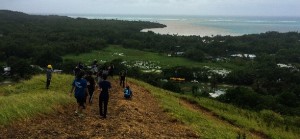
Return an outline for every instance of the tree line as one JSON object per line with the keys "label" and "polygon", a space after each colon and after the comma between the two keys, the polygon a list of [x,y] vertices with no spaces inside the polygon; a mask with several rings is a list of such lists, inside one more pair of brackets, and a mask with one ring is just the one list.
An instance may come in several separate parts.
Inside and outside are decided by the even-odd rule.
{"label": "tree line", "polygon": [[[197,73],[197,80],[207,83],[216,84],[221,83],[230,84],[234,87],[218,99],[221,101],[234,104],[243,107],[257,110],[266,109],[270,109],[285,114],[300,115],[300,76],[299,72],[300,52],[300,33],[296,32],[278,33],[280,32],[269,32],[258,34],[253,34],[238,36],[194,36],[162,35],[151,32],[139,32],[145,28],[161,28],[166,26],[158,23],[139,21],[123,21],[119,20],[74,18],[64,16],[48,15],[50,16],[30,15],[18,12],[0,10],[0,66],[12,66],[12,73],[16,79],[25,78],[30,78],[30,75],[39,71],[31,65],[38,65],[45,68],[48,63],[53,63],[54,67],[58,67],[62,69],[66,72],[71,72],[72,66],[76,65],[76,61],[67,60],[63,61],[62,56],[69,54],[77,54],[90,52],[93,50],[100,50],[112,44],[116,44],[121,45],[127,48],[131,48],[162,53],[184,52],[183,56],[191,60],[202,62],[213,62],[213,58],[226,58],[231,63],[238,65],[239,68],[233,68],[229,74],[225,77],[214,74],[214,78],[210,79],[207,77],[213,75],[205,69],[199,69],[192,67],[181,67],[177,74],[184,76],[189,81],[195,79],[193,73]],[[167,83],[163,83],[161,79],[168,78],[175,75],[170,75],[171,71],[178,69],[178,67],[174,67],[169,69],[163,69],[163,74],[146,74],[139,72],[137,68],[129,69],[133,71],[131,76],[140,78],[150,83],[176,92],[180,92],[180,88],[177,84]],[[254,54],[258,57],[252,60],[244,58],[235,58],[229,57],[233,54]],[[292,64],[294,68],[284,68],[278,67],[278,63]]]}
{"label": "tree line", "polygon": [[[4,10],[0,10],[0,63],[2,66],[6,65],[12,67],[12,73],[18,78],[23,78],[28,75],[23,74],[26,73],[31,73],[29,65],[37,65],[45,68],[47,64],[52,63],[54,67],[63,68],[71,64],[74,64],[74,61],[63,61],[62,56],[69,54],[77,54],[90,52],[93,50],[100,50],[108,46],[108,44],[120,44],[127,38],[144,28],[165,27],[161,24],[141,21],[100,20],[90,20],[82,18],[78,18],[74,19],[69,17],[52,15],[47,16],[33,15],[29,15],[24,13]],[[18,71],[19,67],[15,67],[18,63],[26,63],[22,71]],[[70,69],[65,69],[69,72],[70,72]]]}

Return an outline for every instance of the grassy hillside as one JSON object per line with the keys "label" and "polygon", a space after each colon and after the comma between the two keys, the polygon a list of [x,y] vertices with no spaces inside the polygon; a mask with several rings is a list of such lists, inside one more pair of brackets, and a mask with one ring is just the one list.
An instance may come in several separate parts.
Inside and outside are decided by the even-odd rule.
{"label": "grassy hillside", "polygon": [[[131,79],[134,83],[138,84],[151,91],[152,94],[158,99],[159,99],[164,110],[172,114],[176,118],[180,120],[194,128],[199,134],[206,138],[236,138],[237,136],[245,134],[247,138],[255,138],[259,137],[268,138],[273,138],[280,139],[278,138],[294,139],[300,137],[299,128],[293,125],[293,124],[297,124],[299,117],[290,117],[285,119],[280,115],[273,112],[267,111],[263,111],[259,113],[247,110],[241,109],[231,105],[223,103],[213,100],[205,98],[197,98],[187,95],[183,95],[170,92],[133,79]],[[285,121],[285,120],[294,119],[292,124]],[[194,108],[192,109],[187,107],[190,103]],[[196,109],[202,109],[200,111]],[[184,104],[187,102],[188,104]]]}
{"label": "grassy hillside", "polygon": [[[174,121],[179,121],[184,123],[195,130],[202,138],[234,138],[246,136],[246,138],[283,138],[292,139],[299,138],[299,128],[293,125],[299,117],[289,117],[294,120],[294,123],[288,124],[284,124],[285,119],[277,114],[266,112],[259,113],[247,110],[245,110],[209,99],[203,98],[196,98],[191,96],[178,94],[164,90],[134,79],[129,79],[129,83],[133,83],[150,91],[153,96],[158,100],[163,111],[172,115]],[[0,86],[0,125],[4,125],[41,115],[47,115],[55,112],[62,106],[72,103],[76,103],[74,98],[69,96],[68,94],[73,76],[61,74],[54,74],[51,86],[49,90],[45,90],[45,76],[41,75],[35,76],[30,80],[8,86]],[[134,92],[135,90],[132,91],[136,94],[141,92]],[[266,117],[270,119],[267,121]]]}
{"label": "grassy hillside", "polygon": [[73,76],[61,74],[54,74],[49,90],[45,89],[45,84],[46,79],[45,75],[34,76],[31,80],[23,81],[14,85],[4,86],[0,86],[0,125],[5,125],[12,122],[17,121],[21,119],[26,119],[38,115],[44,114],[48,114],[55,111],[57,107],[63,105],[68,104],[74,101],[73,97],[66,94],[70,91],[71,83],[72,78],[73,80]]}

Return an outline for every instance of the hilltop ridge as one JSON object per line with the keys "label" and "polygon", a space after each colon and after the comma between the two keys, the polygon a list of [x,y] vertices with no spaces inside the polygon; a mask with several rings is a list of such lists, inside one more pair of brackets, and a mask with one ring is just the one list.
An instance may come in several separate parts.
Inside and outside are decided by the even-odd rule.
{"label": "hilltop ridge", "polygon": [[[70,82],[74,79],[72,75],[54,74],[50,90],[45,89],[44,75],[38,75],[29,80],[23,81],[19,83],[7,86],[0,86],[0,138],[203,138],[240,138],[244,137],[249,138],[288,138],[293,139],[299,137],[298,128],[291,125],[283,126],[275,121],[264,122],[263,115],[205,98],[197,98],[187,95],[179,94],[155,87],[141,81],[129,78],[127,82],[134,94],[132,101],[123,99],[123,88],[119,86],[118,77],[109,78],[113,85],[110,98],[107,119],[101,119],[99,115],[98,98],[99,92],[95,93],[93,105],[88,105],[84,118],[78,117],[74,112],[76,105],[75,97],[68,95],[71,86]],[[266,114],[272,114],[273,118],[281,118],[271,113],[263,113]]]}
{"label": "hilltop ridge", "polygon": [[1,129],[1,134],[0,138],[200,138],[195,132],[179,121],[171,117],[160,108],[158,103],[148,91],[132,83],[129,83],[134,93],[133,100],[125,100],[123,97],[123,91],[116,80],[109,79],[112,83],[113,86],[110,94],[110,98],[108,106],[108,115],[107,119],[100,119],[98,104],[98,97],[99,93],[97,91],[94,97],[94,101],[92,105],[87,105],[86,113],[84,119],[74,115],[75,105],[77,104],[68,105],[61,108],[56,112],[52,114],[27,120],[22,122],[18,122],[3,129]]}

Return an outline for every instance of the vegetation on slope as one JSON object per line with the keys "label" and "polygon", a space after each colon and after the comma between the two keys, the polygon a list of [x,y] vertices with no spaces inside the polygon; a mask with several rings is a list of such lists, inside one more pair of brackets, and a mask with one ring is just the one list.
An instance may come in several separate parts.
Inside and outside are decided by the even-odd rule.
{"label": "vegetation on slope", "polygon": [[[173,116],[175,121],[181,121],[192,128],[205,138],[233,138],[245,136],[249,138],[295,138],[299,137],[299,126],[297,120],[298,117],[285,117],[270,111],[255,112],[238,108],[231,105],[218,102],[214,100],[203,98],[196,98],[192,96],[175,93],[158,88],[134,79],[129,79],[130,82],[148,90],[160,101],[161,108]],[[55,113],[56,108],[72,103],[76,103],[73,98],[66,94],[70,89],[70,83],[73,78],[72,75],[54,74],[50,90],[46,90],[45,87],[44,75],[35,76],[30,80],[25,81],[9,86],[1,86],[0,97],[1,102],[0,117],[0,124],[5,125],[10,124],[23,119],[30,119],[37,116]]]}
{"label": "vegetation on slope", "polygon": [[73,103],[74,99],[68,95],[65,95],[70,91],[71,85],[71,80],[74,77],[70,75],[59,74],[55,74],[52,79],[49,91],[45,87],[46,83],[46,79],[45,75],[41,75],[35,76],[30,80],[22,81],[18,83],[6,86],[0,86],[0,125],[5,125],[17,121],[21,119],[25,119],[45,114],[53,113],[57,107],[68,104]]}
{"label": "vegetation on slope", "polygon": [[[156,98],[160,100],[162,106],[166,111],[171,113],[175,117],[187,124],[191,126],[202,135],[206,138],[234,138],[241,134],[246,134],[246,138],[255,138],[254,134],[258,135],[264,138],[287,138],[292,139],[300,137],[299,130],[300,129],[298,123],[300,117],[285,117],[279,114],[269,111],[265,110],[258,112],[238,108],[232,105],[219,102],[211,99],[203,98],[196,98],[192,96],[179,94],[160,89],[145,83],[138,81],[139,80],[129,79],[133,82],[142,86],[151,91],[151,92]],[[193,111],[184,105],[185,101],[193,105],[197,108],[202,109],[202,111]],[[208,110],[213,116],[209,116],[205,114]],[[215,119],[222,119],[222,123],[218,120]],[[227,122],[231,124],[223,124]]]}
{"label": "vegetation on slope", "polygon": [[[268,56],[259,58],[255,61],[246,61],[243,66],[225,62],[216,62],[206,61],[201,62],[191,61],[182,57],[169,57],[165,54],[161,53],[149,52],[131,49],[126,49],[120,46],[110,46],[100,51],[95,51],[91,53],[87,53],[76,56],[74,55],[69,55],[64,58],[81,61],[89,64],[95,59],[99,61],[104,60],[103,62],[113,61],[117,68],[116,70],[120,70],[120,67],[125,68],[124,63],[127,65],[126,69],[131,77],[138,78],[153,85],[179,93],[188,93],[181,90],[193,90],[190,88],[207,88],[194,92],[196,96],[202,93],[212,92],[220,87],[221,84],[225,84],[229,88],[226,94],[219,97],[218,100],[223,102],[230,103],[243,108],[259,111],[262,110],[267,109],[287,115],[299,115],[300,111],[299,91],[300,73],[297,68],[282,68],[276,65],[276,61]],[[169,79],[172,77],[180,77],[185,79],[186,83],[196,81],[203,84],[193,84],[188,86],[178,83],[169,81],[166,83],[161,79]],[[229,73],[226,75],[221,75],[212,71],[216,69],[222,69],[226,66]],[[151,73],[143,73],[138,71],[137,68],[142,69],[145,71],[161,71],[161,74]]]}

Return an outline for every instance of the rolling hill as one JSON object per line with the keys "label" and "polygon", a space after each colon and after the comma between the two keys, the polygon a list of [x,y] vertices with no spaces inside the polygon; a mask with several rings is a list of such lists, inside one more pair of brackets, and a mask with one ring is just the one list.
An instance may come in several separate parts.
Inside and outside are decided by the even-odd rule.
{"label": "rolling hill", "polygon": [[[83,118],[76,116],[74,112],[76,104],[75,99],[69,96],[70,83],[73,77],[69,75],[59,74],[55,74],[49,91],[44,88],[45,81],[43,75],[35,76],[33,79],[9,86],[1,86],[0,97],[1,102],[0,107],[1,114],[0,115],[1,119],[7,119],[7,122],[1,122],[1,131],[0,138],[236,138],[240,137],[253,138],[294,138],[299,137],[299,134],[286,131],[281,131],[276,134],[266,131],[240,125],[223,117],[205,105],[201,106],[195,101],[188,100],[188,97],[178,95],[168,91],[154,87],[148,84],[130,78],[126,83],[133,89],[134,95],[130,101],[123,98],[123,90],[118,83],[118,77],[109,78],[113,86],[111,91],[107,119],[101,119],[99,115],[98,102],[98,91],[95,95],[93,105],[88,105]],[[242,118],[242,114],[236,113]],[[25,99],[26,95],[30,99]],[[223,114],[227,111],[223,109]],[[7,115],[7,110],[11,113]],[[275,128],[270,130],[279,130]]]}

